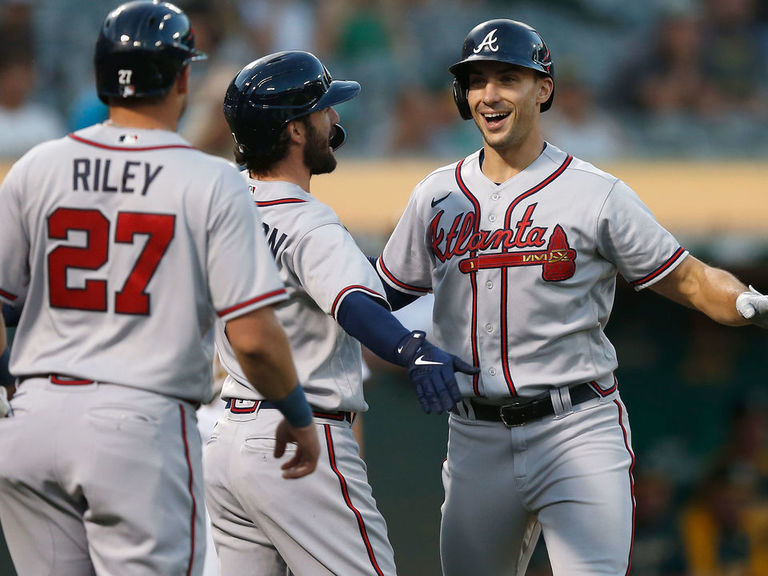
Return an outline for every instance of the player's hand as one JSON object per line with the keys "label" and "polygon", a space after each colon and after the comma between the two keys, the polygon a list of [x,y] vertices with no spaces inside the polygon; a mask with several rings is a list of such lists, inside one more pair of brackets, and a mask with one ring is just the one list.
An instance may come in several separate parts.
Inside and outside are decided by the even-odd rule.
{"label": "player's hand", "polygon": [[284,478],[295,479],[311,474],[316,468],[320,452],[320,447],[314,422],[307,426],[297,428],[290,425],[286,420],[282,420],[277,427],[275,435],[276,442],[274,452],[275,459],[282,457],[289,442],[297,444],[297,449],[295,455],[281,466]]}
{"label": "player's hand", "polygon": [[736,304],[737,310],[742,317],[763,328],[768,329],[768,296],[762,294],[755,289],[750,285],[748,291],[742,293],[737,297]]}
{"label": "player's hand", "polygon": [[451,409],[461,400],[462,396],[455,378],[455,372],[461,372],[467,374],[476,374],[479,369],[429,343],[425,338],[425,333],[421,331],[414,331],[409,335],[408,339],[398,347],[398,352],[407,361],[409,378],[415,385],[418,399],[423,411],[427,413],[435,413],[440,414]]}

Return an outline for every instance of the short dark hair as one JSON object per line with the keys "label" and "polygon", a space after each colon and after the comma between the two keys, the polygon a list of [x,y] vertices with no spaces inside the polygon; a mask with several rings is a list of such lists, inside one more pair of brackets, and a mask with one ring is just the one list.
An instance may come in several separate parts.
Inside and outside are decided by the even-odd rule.
{"label": "short dark hair", "polygon": [[[269,148],[267,152],[263,153],[247,155],[239,152],[237,144],[234,147],[234,157],[236,162],[247,167],[249,171],[258,174],[267,172],[287,155],[290,141],[290,136],[286,125]],[[307,124],[307,115],[294,120]]]}

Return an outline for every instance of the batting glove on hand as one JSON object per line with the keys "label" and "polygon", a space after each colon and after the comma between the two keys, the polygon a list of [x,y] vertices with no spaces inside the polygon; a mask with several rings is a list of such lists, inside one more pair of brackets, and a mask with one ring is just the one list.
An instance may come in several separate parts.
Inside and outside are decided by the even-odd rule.
{"label": "batting glove on hand", "polygon": [[762,294],[756,290],[750,284],[749,290],[740,294],[737,298],[736,303],[736,307],[739,313],[742,317],[763,328],[768,329],[768,296]]}
{"label": "batting glove on hand", "polygon": [[398,344],[397,355],[402,361],[402,365],[408,366],[408,374],[410,379],[416,387],[417,397],[424,412],[440,414],[453,408],[462,398],[454,373],[458,371],[467,374],[476,374],[479,369],[429,343],[426,339],[424,331],[413,331]]}

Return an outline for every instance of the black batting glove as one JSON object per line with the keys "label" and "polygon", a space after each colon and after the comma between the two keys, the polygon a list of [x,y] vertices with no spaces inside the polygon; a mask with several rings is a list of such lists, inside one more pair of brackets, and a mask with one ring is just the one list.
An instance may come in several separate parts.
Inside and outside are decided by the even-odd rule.
{"label": "black batting glove", "polygon": [[416,388],[417,396],[423,411],[429,413],[441,414],[452,409],[462,398],[455,377],[455,372],[461,372],[467,374],[478,374],[479,369],[448,353],[428,342],[423,331],[414,331],[401,340],[397,347],[397,356],[401,365],[408,367],[408,376]]}

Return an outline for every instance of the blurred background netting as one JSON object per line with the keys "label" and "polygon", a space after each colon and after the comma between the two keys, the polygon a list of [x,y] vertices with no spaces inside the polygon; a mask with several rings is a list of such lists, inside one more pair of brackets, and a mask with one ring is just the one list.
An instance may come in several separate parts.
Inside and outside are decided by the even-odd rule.
{"label": "blurred background netting", "polygon": [[[192,20],[199,47],[210,55],[208,61],[192,65],[193,92],[179,130],[197,147],[231,159],[231,137],[220,110],[225,88],[238,70],[254,58],[282,49],[305,49],[321,58],[336,78],[360,81],[360,97],[336,107],[349,134],[336,174],[313,180],[313,191],[333,206],[368,255],[379,253],[412,188],[427,172],[473,152],[481,143],[473,123],[460,120],[453,102],[448,67],[459,59],[462,39],[474,25],[491,18],[511,18],[532,24],[547,41],[555,63],[556,93],[553,108],[542,116],[547,141],[624,179],[697,257],[730,270],[763,291],[768,288],[768,0],[549,0],[536,2],[480,0],[178,0]],[[754,327],[728,329],[649,292],[636,293],[620,280],[608,333],[618,350],[620,391],[630,413],[636,456],[636,532],[631,574],[639,576],[768,576],[768,334]],[[92,50],[103,16],[122,2],[110,0],[0,0],[0,174],[32,145],[104,119],[106,112],[93,89]],[[386,517],[401,576],[439,575],[438,535],[442,489],[439,470],[445,453],[445,418],[422,415],[404,373],[368,357],[373,372],[365,391],[372,410],[364,416],[365,452],[374,493]],[[429,306],[403,313],[413,327],[429,327]],[[528,573],[533,576],[550,575],[543,542]],[[14,574],[6,555],[0,552],[0,575]]]}

